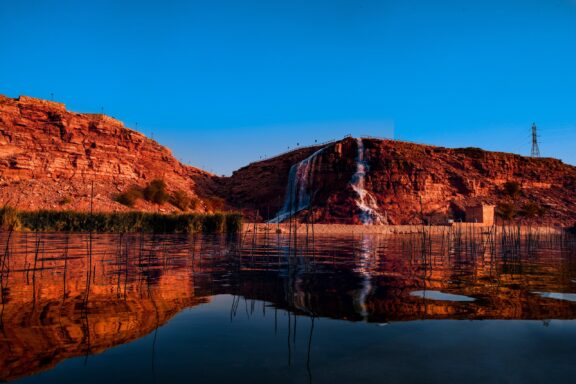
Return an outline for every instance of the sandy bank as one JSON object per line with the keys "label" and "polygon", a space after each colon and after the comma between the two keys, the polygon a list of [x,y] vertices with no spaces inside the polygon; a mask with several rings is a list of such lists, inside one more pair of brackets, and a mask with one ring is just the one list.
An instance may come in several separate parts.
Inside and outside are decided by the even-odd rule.
{"label": "sandy bank", "polygon": [[[315,224],[313,230],[316,235],[328,234],[332,235],[379,234],[383,235],[398,234],[414,234],[421,233],[423,230],[430,234],[441,234],[451,230],[456,231],[460,230],[462,231],[480,233],[494,231],[501,233],[504,231],[519,231],[523,234],[537,234],[541,235],[562,233],[565,229],[561,227],[545,226],[486,226],[481,224],[467,223],[456,223],[450,226],[392,225],[361,225],[339,224]],[[290,225],[287,223],[277,224],[255,223],[243,223],[243,233],[249,232],[266,233],[290,233]],[[300,234],[312,233],[312,226],[304,223],[292,224],[292,231],[296,230]]]}

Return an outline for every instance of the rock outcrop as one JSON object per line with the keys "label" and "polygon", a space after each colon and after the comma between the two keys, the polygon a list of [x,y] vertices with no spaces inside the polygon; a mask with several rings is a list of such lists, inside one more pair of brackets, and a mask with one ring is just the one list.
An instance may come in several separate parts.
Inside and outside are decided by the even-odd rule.
{"label": "rock outcrop", "polygon": [[[513,154],[490,152],[475,148],[453,149],[388,140],[347,138],[320,146],[302,148],[243,167],[228,177],[219,177],[177,161],[166,148],[138,132],[125,127],[121,122],[105,115],[68,112],[63,104],[23,96],[17,99],[0,96],[0,205],[9,204],[21,209],[32,210],[42,208],[88,210],[93,196],[93,209],[103,211],[129,210],[114,200],[114,196],[135,185],[142,186],[154,179],[163,179],[170,191],[181,190],[199,202],[194,209],[204,211],[222,205],[245,212],[250,220],[285,220],[289,217],[327,223],[364,223],[419,224],[423,222],[441,223],[449,219],[464,220],[465,207],[479,203],[494,204],[506,208],[505,216],[536,223],[573,225],[576,220],[576,168],[551,158],[528,158]],[[159,211],[177,211],[169,202],[160,207],[140,200],[134,209]],[[518,192],[511,196],[505,187],[507,183],[518,184]]]}
{"label": "rock outcrop", "polygon": [[[273,218],[283,206],[286,198],[291,193],[288,187],[290,171],[292,167],[312,155],[323,147],[315,146],[296,150],[277,157],[251,164],[234,172],[230,178],[225,178],[222,182],[225,187],[223,192],[231,205],[252,210],[261,219],[267,220]],[[352,140],[343,140],[326,146],[325,150],[318,154],[315,160],[308,169],[309,173],[309,180],[306,188],[309,195],[312,208],[317,211],[322,209],[323,219],[334,218],[349,218],[354,216],[352,196],[349,190],[349,182],[355,170],[355,155],[356,148]],[[320,202],[332,206],[330,211],[320,208]],[[295,195],[302,191],[298,187]],[[293,196],[297,201],[299,196]]]}
{"label": "rock outcrop", "polygon": [[[367,167],[363,183],[366,190],[376,201],[380,214],[390,224],[419,224],[423,222],[443,223],[449,219],[465,220],[465,207],[480,203],[509,206],[515,220],[545,224],[572,225],[576,220],[576,168],[551,158],[531,158],[505,153],[490,152],[475,148],[452,149],[390,140],[362,139]],[[352,177],[356,169],[358,143],[356,139],[346,138],[327,146],[318,157],[305,188],[312,197],[308,209],[294,210],[294,216],[301,220],[309,217],[317,222],[340,223],[360,223],[362,212],[358,203],[358,194],[352,187]],[[258,210],[263,218],[273,218],[282,208],[288,194],[287,187],[291,166],[301,161],[321,147],[313,147],[294,151],[282,156],[254,163],[235,172],[227,182],[231,204]],[[506,183],[518,185],[518,195],[511,196],[505,189]]]}
{"label": "rock outcrop", "polygon": [[[22,96],[18,100],[0,96],[0,203],[28,210],[41,209],[67,209],[88,210],[93,195],[93,209],[107,211],[125,210],[129,208],[113,201],[114,195],[122,192],[132,185],[144,185],[157,177],[163,179],[170,190],[182,190],[190,195],[201,198],[213,195],[210,189],[214,175],[193,167],[184,165],[174,158],[168,149],[140,133],[124,126],[122,122],[102,114],[75,113],[67,111],[64,104]],[[159,209],[140,200],[136,208],[146,210]],[[173,206],[167,205],[161,210],[175,210]]]}

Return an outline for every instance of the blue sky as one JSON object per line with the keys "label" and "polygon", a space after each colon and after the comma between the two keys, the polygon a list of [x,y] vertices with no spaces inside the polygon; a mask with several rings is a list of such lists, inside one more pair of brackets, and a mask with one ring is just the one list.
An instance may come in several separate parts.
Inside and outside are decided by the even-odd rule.
{"label": "blue sky", "polygon": [[347,134],[381,136],[446,146],[472,146],[524,154],[530,154],[530,126],[534,120],[540,129],[541,153],[576,165],[576,0],[391,1],[333,0],[252,1],[213,0],[201,1],[102,1],[0,0],[0,93],[14,97],[22,94],[61,101],[71,110],[82,112],[104,112],[121,120],[171,148],[178,159],[220,174],[228,174],[247,163],[291,148],[341,137]]}

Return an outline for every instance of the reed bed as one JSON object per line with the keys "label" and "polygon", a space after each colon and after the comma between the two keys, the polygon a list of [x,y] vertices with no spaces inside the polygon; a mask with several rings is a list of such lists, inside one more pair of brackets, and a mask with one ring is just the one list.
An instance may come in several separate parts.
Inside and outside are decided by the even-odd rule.
{"label": "reed bed", "polygon": [[542,249],[554,249],[567,250],[572,252],[576,251],[576,235],[571,229],[567,229],[559,231],[555,228],[535,227],[527,226],[523,227],[510,225],[506,226],[478,227],[464,225],[455,227],[445,227],[442,231],[434,230],[429,226],[422,226],[418,234],[410,234],[404,238],[402,247],[410,258],[419,257],[426,260],[434,254],[449,257],[469,257],[473,259],[487,256],[493,259],[499,258],[518,257],[525,255],[529,256]]}
{"label": "reed bed", "polygon": [[85,232],[108,233],[126,233],[135,232],[168,234],[169,233],[236,233],[241,231],[243,218],[240,213],[188,214],[166,214],[139,212],[116,212],[112,213],[98,212],[91,213],[87,212],[46,210],[32,211],[18,211],[9,207],[5,207],[0,210],[0,229],[10,231],[14,230],[48,232]]}

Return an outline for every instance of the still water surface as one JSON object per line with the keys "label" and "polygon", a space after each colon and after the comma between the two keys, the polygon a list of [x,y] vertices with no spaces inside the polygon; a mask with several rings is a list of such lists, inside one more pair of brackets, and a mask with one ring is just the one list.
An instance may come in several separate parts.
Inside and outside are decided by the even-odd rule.
{"label": "still water surface", "polygon": [[427,238],[417,235],[371,236],[316,236],[314,241],[301,237],[291,241],[284,235],[232,238],[217,236],[181,236],[26,234],[0,234],[2,298],[0,317],[0,380],[27,383],[218,383],[238,382],[317,383],[421,383],[454,382],[548,383],[573,382],[576,372],[576,244],[574,238],[555,236],[515,239],[486,235],[468,237],[458,233]]}

